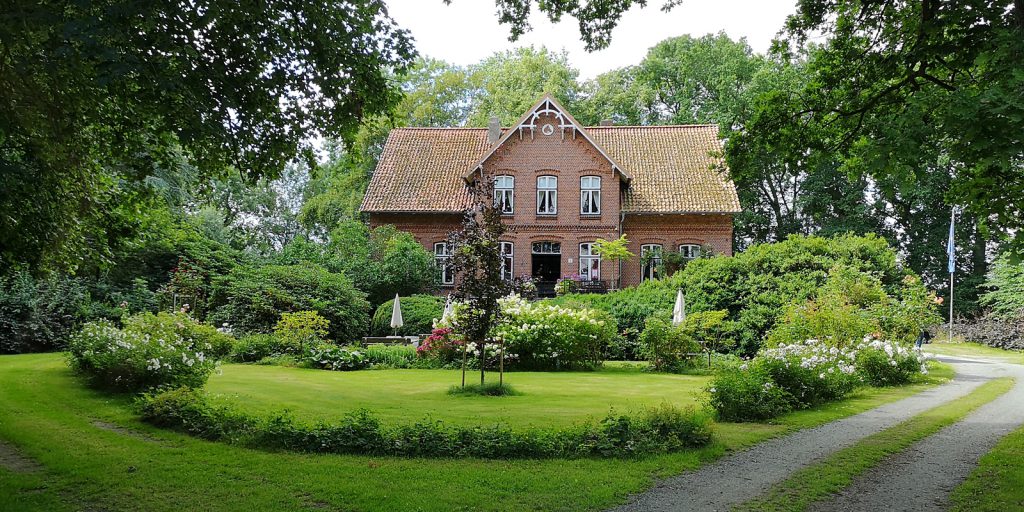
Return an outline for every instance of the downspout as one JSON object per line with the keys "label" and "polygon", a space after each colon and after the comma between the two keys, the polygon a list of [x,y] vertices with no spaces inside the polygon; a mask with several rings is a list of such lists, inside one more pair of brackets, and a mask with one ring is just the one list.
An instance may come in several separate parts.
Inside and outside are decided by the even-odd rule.
{"label": "downspout", "polygon": [[[622,187],[620,182],[620,212],[618,226],[619,239],[623,236],[623,229],[625,214],[624,210],[622,208],[624,197],[624,187]],[[618,269],[616,289],[621,289],[622,267],[622,261],[620,257],[617,262]]]}

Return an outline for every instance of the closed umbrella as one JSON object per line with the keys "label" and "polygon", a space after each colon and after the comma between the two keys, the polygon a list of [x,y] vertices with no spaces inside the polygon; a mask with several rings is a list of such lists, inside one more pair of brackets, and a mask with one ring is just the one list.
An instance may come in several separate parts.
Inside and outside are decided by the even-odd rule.
{"label": "closed umbrella", "polygon": [[447,320],[450,321],[451,315],[453,315],[454,304],[450,294],[447,298],[446,302],[441,319],[443,321]]}
{"label": "closed umbrella", "polygon": [[393,305],[393,308],[390,326],[395,330],[395,335],[397,335],[397,330],[403,326],[404,324],[401,311],[400,300],[398,294],[396,294]]}
{"label": "closed umbrella", "polygon": [[672,322],[674,326],[678,326],[684,323],[686,318],[685,305],[685,297],[681,289],[676,292],[677,294],[676,301],[673,310]]}

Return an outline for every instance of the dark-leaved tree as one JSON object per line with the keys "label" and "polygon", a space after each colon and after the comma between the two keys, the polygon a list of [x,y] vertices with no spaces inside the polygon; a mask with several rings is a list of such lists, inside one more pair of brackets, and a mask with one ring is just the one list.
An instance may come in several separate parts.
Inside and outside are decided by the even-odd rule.
{"label": "dark-leaved tree", "polygon": [[500,249],[500,241],[507,229],[501,219],[501,213],[493,202],[493,179],[478,177],[470,186],[472,203],[465,211],[461,230],[449,234],[447,242],[451,251],[451,257],[448,262],[456,277],[457,286],[454,298],[466,305],[459,319],[460,329],[466,337],[466,344],[475,343],[478,353],[481,384],[484,385],[487,352],[486,347],[490,331],[500,319],[499,299],[508,295],[512,290],[512,284],[502,277],[503,258]]}

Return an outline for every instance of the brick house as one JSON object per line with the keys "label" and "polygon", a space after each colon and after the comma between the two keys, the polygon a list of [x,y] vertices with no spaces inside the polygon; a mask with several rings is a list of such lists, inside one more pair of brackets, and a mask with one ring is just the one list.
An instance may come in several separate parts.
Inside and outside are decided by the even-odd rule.
{"label": "brick house", "polygon": [[[741,210],[734,185],[723,173],[717,127],[710,125],[619,127],[606,122],[597,127],[583,127],[553,98],[545,94],[513,127],[501,128],[494,119],[488,128],[398,128],[390,133],[361,206],[372,227],[389,224],[410,233],[440,260],[447,256],[446,234],[459,228],[462,212],[471,200],[465,183],[480,173],[495,179],[495,199],[502,209],[509,228],[503,248],[510,276],[532,275],[542,293],[552,289],[554,280],[569,274],[614,285],[621,272],[621,286],[630,286],[658,275],[661,256],[667,251],[679,251],[684,258],[696,257],[702,248],[720,254],[732,254],[733,216]],[[636,258],[619,263],[603,261],[593,253],[593,243],[597,238],[614,239],[625,233]],[[446,286],[454,282],[453,276],[441,277]]]}

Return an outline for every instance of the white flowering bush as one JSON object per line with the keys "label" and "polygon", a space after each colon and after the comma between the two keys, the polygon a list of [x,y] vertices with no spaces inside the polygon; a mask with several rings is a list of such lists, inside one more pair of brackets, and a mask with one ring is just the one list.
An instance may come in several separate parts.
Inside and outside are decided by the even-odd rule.
{"label": "white flowering bush", "polygon": [[761,350],[755,358],[738,367],[721,372],[708,387],[709,403],[723,420],[732,421],[763,420],[793,410],[844,397],[859,385],[866,384],[877,386],[906,384],[917,374],[927,373],[927,357],[919,351],[900,343],[875,339],[867,335],[862,341],[838,346],[813,339]]}
{"label": "white flowering bush", "polygon": [[[617,330],[614,319],[608,314],[590,308],[572,308],[544,302],[529,302],[516,295],[512,295],[499,301],[501,308],[501,319],[497,327],[492,330],[491,339],[482,350],[495,350],[503,339],[506,349],[506,363],[518,368],[537,369],[559,369],[590,368],[600,364],[604,348],[615,338]],[[472,350],[480,350],[480,347],[468,347]]]}
{"label": "white flowering bush", "polygon": [[193,339],[183,337],[171,329],[156,330],[151,333],[132,328],[120,329],[107,320],[86,323],[81,330],[71,338],[68,348],[70,366],[88,377],[95,385],[125,391],[140,391],[161,386],[180,387],[201,387],[215,367],[215,363]]}

